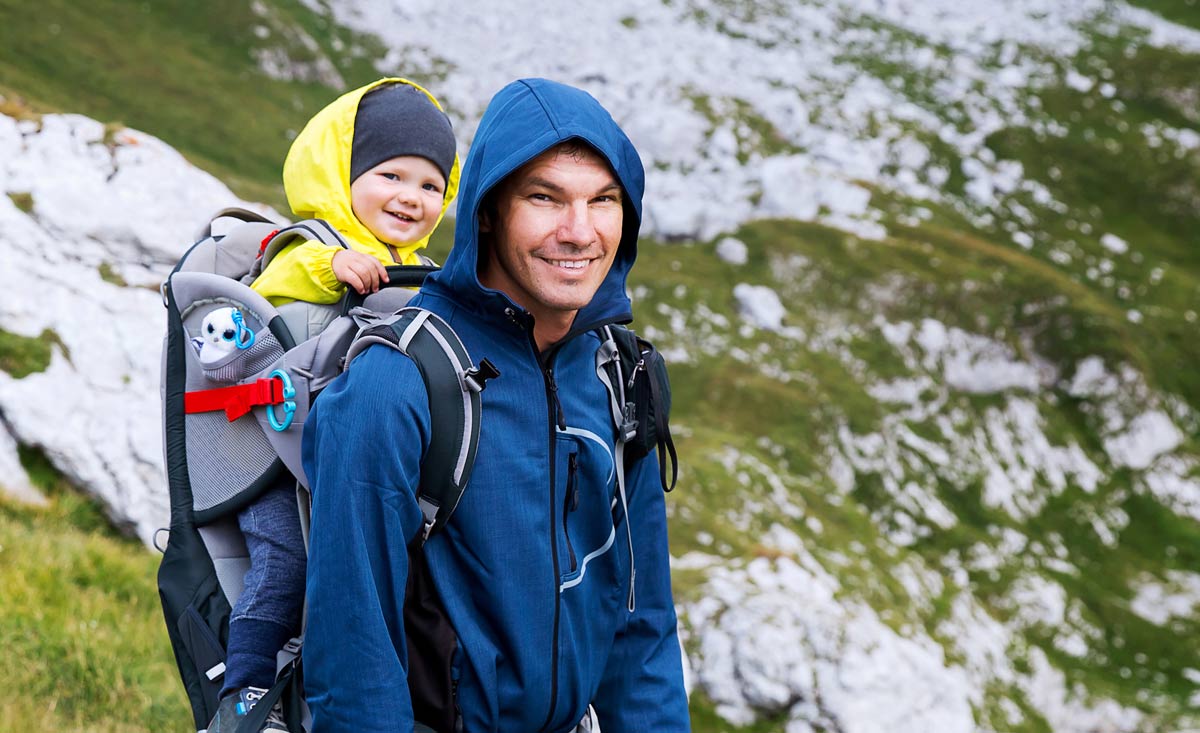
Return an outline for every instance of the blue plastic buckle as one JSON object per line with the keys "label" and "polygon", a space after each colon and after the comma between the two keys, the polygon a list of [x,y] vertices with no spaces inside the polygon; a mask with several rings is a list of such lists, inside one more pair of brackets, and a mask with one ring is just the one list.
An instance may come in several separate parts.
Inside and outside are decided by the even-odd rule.
{"label": "blue plastic buckle", "polygon": [[282,405],[284,412],[284,417],[282,421],[277,418],[274,405],[269,405],[267,411],[268,419],[272,428],[278,432],[284,431],[290,427],[292,423],[296,406],[294,399],[296,392],[290,377],[283,370],[277,369],[268,374],[268,378],[279,378],[284,388],[282,392],[285,399]]}

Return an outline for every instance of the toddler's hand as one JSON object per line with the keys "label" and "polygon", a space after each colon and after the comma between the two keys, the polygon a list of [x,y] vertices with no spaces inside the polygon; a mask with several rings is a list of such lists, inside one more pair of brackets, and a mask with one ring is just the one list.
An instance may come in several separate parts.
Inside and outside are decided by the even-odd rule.
{"label": "toddler's hand", "polygon": [[353,250],[346,249],[336,253],[332,259],[331,266],[335,277],[341,282],[354,289],[361,295],[377,292],[381,282],[385,283],[389,281],[386,269],[379,260],[369,255]]}

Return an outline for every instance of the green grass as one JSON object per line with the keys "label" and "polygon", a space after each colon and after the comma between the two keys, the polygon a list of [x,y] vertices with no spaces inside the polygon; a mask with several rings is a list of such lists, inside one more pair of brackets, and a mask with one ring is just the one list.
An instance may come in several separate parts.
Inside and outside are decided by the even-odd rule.
{"label": "green grass", "polygon": [[1173,22],[1194,28],[1200,28],[1200,0],[1131,0],[1132,5],[1143,7],[1156,13]]}
{"label": "green grass", "polygon": [[13,203],[18,209],[27,214],[32,213],[34,208],[34,203],[32,195],[27,192],[9,192],[8,196]]}
{"label": "green grass", "polygon": [[100,277],[104,281],[119,287],[127,287],[128,283],[113,266],[110,262],[102,262],[98,269]]}
{"label": "green grass", "polygon": [[28,337],[11,333],[0,328],[0,370],[17,379],[45,370],[50,364],[53,346],[56,344],[62,347],[61,339],[53,330],[45,329],[39,337]]}
{"label": "green grass", "polygon": [[[1039,209],[1038,226],[1059,248],[1071,251],[1072,263],[1053,266],[1080,285],[1068,291],[1074,300],[1097,304],[1083,333],[1073,332],[1070,340],[1049,333],[1040,343],[1055,346],[1063,356],[1088,348],[1102,355],[1121,353],[1148,376],[1152,385],[1188,399],[1193,406],[1200,406],[1200,374],[1193,367],[1200,358],[1198,327],[1181,316],[1200,302],[1200,251],[1194,246],[1200,215],[1200,154],[1178,155],[1170,141],[1154,148],[1140,131],[1143,124],[1194,127],[1199,121],[1192,98],[1200,100],[1200,57],[1142,46],[1130,57],[1119,42],[1098,47],[1111,73],[1117,107],[1094,91],[1086,94],[1064,88],[1046,90],[1041,96],[1044,110],[1054,118],[1075,120],[1065,138],[1041,138],[1029,131],[1015,128],[996,134],[988,141],[999,157],[1021,161],[1027,176],[1041,181],[1069,210],[1064,214]],[[1105,251],[1098,243],[1104,233],[1114,233],[1129,242],[1131,252],[1121,255]],[[1126,311],[1137,309],[1145,320],[1138,325],[1127,320]],[[1039,246],[1033,256],[1047,257],[1047,249]],[[1111,268],[1109,274],[1096,274],[1100,266]]]}
{"label": "green grass", "polygon": [[748,163],[753,156],[767,156],[798,152],[799,148],[789,142],[772,123],[755,110],[748,101],[738,98],[715,99],[701,93],[692,93],[689,98],[695,110],[710,122],[709,137],[720,126],[731,126],[737,141],[737,158],[742,165]]}
{"label": "green grass", "polygon": [[0,731],[54,730],[123,733],[190,730],[190,712],[169,646],[155,587],[157,558],[136,541],[117,534],[96,504],[79,496],[36,452],[23,451],[22,460],[34,483],[50,499],[47,507],[35,508],[0,499],[0,619],[0,648],[4,648],[10,694],[0,698]]}

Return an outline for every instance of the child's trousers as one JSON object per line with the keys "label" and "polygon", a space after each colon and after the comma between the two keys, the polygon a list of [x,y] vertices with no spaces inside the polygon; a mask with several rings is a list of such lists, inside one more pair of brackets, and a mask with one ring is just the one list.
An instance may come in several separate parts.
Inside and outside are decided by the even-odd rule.
{"label": "child's trousers", "polygon": [[269,688],[275,680],[276,654],[288,640],[298,634],[305,593],[306,552],[301,531],[294,481],[289,475],[239,512],[238,521],[246,542],[250,561],[242,593],[235,604],[231,615],[226,664],[226,675],[221,696],[248,686]]}

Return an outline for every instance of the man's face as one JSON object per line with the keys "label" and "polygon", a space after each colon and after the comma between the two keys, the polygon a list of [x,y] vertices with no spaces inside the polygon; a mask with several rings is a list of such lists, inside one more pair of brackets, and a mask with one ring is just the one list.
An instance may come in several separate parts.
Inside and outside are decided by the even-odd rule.
{"label": "man's face", "polygon": [[429,234],[437,223],[441,211],[446,183],[439,169],[426,158],[415,156],[399,156],[383,162],[366,171],[353,181],[350,188],[352,210],[355,215],[380,241],[396,246],[417,241]]}
{"label": "man's face", "polygon": [[606,161],[588,147],[582,146],[565,148],[559,146],[542,154],[503,180],[496,191],[495,222],[484,216],[480,230],[492,236],[479,278],[485,286],[502,291],[534,316],[536,324],[568,327],[577,311],[589,303],[612,266],[621,240],[623,219],[622,190]]}

